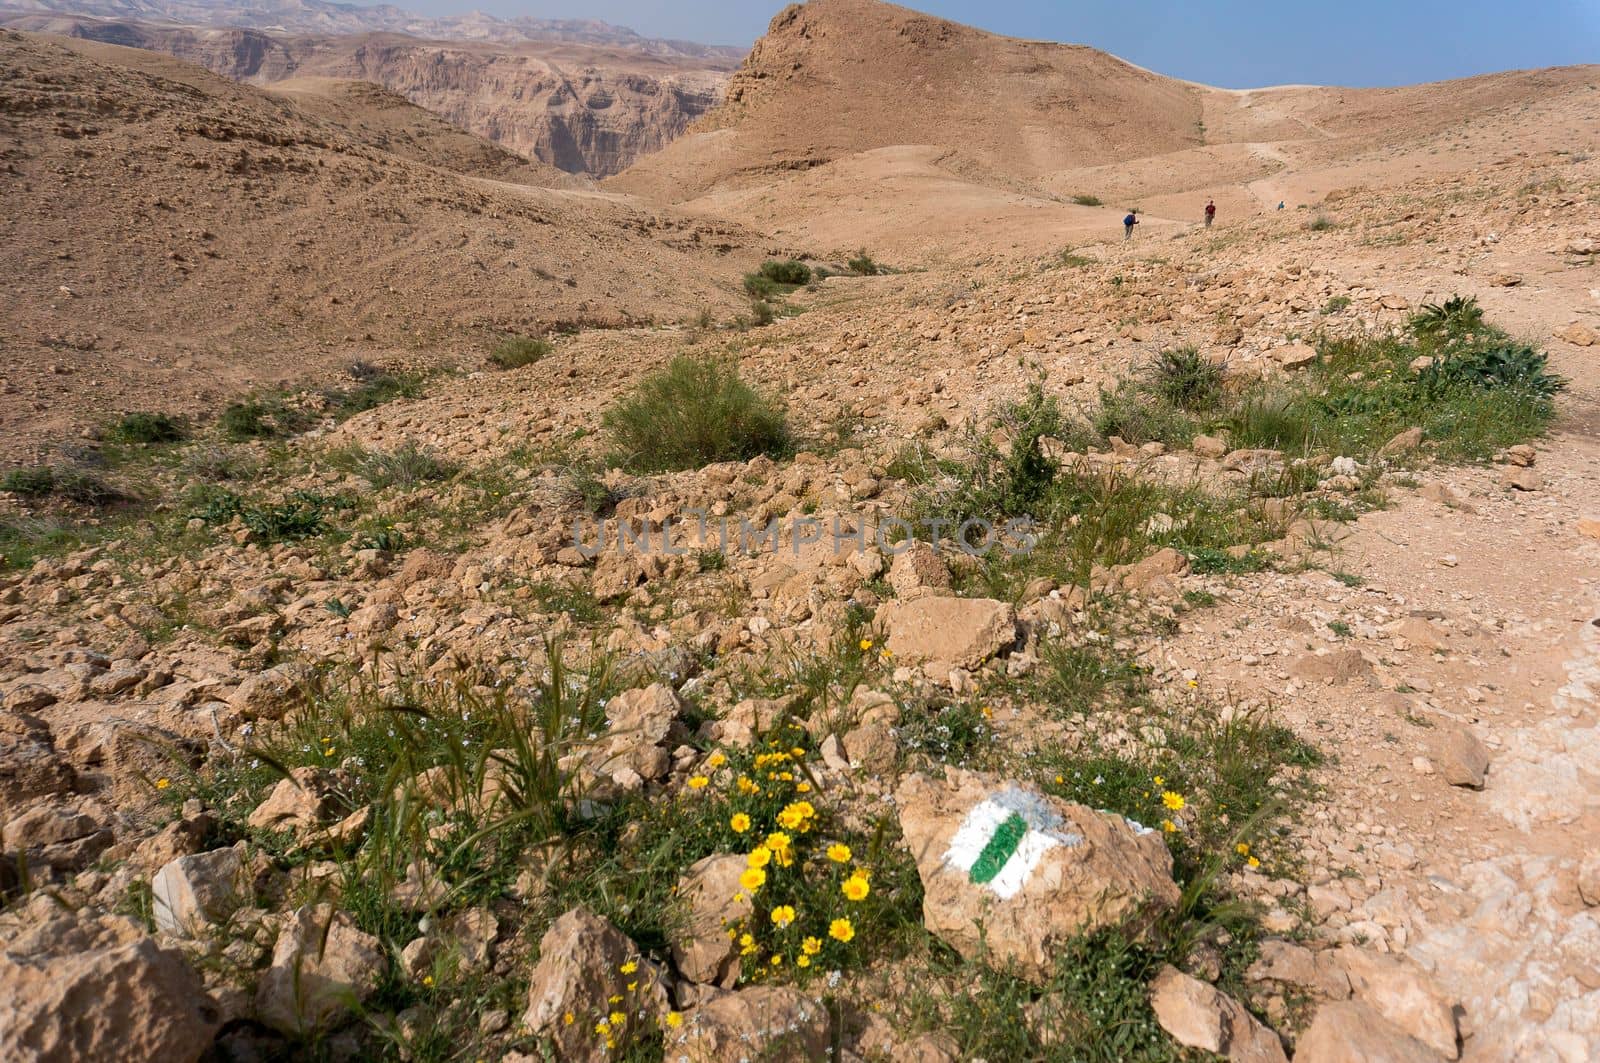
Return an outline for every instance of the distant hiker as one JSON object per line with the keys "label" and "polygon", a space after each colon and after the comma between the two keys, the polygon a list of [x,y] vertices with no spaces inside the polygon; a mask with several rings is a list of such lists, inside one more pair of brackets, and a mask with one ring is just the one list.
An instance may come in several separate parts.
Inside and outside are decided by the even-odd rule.
{"label": "distant hiker", "polygon": [[1124,219],[1123,223],[1125,230],[1125,240],[1131,239],[1134,230],[1134,226],[1138,224],[1136,213],[1130,212]]}
{"label": "distant hiker", "polygon": [[1276,209],[1280,211],[1285,209],[1285,202],[1281,200]]}
{"label": "distant hiker", "polygon": [[1213,200],[1208,200],[1204,210],[1204,222],[1207,229],[1211,228],[1215,219],[1216,213],[1216,206]]}

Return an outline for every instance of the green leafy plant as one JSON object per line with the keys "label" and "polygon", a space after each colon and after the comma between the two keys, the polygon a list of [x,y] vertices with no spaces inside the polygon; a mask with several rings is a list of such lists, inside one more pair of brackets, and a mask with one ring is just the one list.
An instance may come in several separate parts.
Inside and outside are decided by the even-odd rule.
{"label": "green leafy plant", "polygon": [[782,408],[749,386],[730,362],[684,355],[674,359],[666,368],[643,379],[634,392],[607,411],[602,420],[619,448],[618,462],[639,471],[650,472],[695,468],[715,462],[746,460],[761,454],[782,454],[791,440]]}
{"label": "green leafy plant", "polygon": [[1162,351],[1146,370],[1147,386],[1151,393],[1167,404],[1191,413],[1208,411],[1215,408],[1223,399],[1225,367],[1206,358],[1193,345]]}
{"label": "green leafy plant", "polygon": [[549,355],[553,349],[552,344],[543,337],[511,336],[503,339],[493,348],[488,357],[490,363],[499,369],[509,370],[536,363]]}
{"label": "green leafy plant", "polygon": [[134,444],[165,444],[179,442],[187,438],[187,429],[181,420],[164,413],[135,412],[126,415],[111,428],[109,436],[113,441]]}

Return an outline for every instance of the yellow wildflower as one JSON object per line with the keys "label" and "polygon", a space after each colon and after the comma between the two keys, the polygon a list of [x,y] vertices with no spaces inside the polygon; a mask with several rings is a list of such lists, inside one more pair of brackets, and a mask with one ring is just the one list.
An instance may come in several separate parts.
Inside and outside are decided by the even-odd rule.
{"label": "yellow wildflower", "polygon": [[858,902],[865,899],[870,892],[870,886],[867,877],[858,871],[845,880],[841,887],[842,892],[847,899],[853,902]]}
{"label": "yellow wildflower", "polygon": [[422,980],[422,985],[425,987],[431,987],[436,983],[432,975],[427,975]]}
{"label": "yellow wildflower", "polygon": [[703,789],[709,785],[710,781],[708,777],[702,775],[698,775],[688,779],[688,784],[691,789],[699,790]]}
{"label": "yellow wildflower", "polygon": [[614,1011],[608,1016],[611,1026],[619,1026],[627,1022],[627,1017],[625,1013],[618,1011]]}
{"label": "yellow wildflower", "polygon": [[1250,855],[1250,844],[1242,842],[1236,845],[1236,851],[1239,855],[1246,856]]}
{"label": "yellow wildflower", "polygon": [[156,781],[155,785],[158,790],[164,790],[170,787],[170,779],[163,777]]}
{"label": "yellow wildflower", "polygon": [[763,844],[755,848],[747,855],[747,863],[750,868],[764,868],[768,865],[772,857],[772,850]]}
{"label": "yellow wildflower", "polygon": [[1252,868],[1259,868],[1260,862],[1258,858],[1254,856],[1250,856],[1247,861],[1248,866]]}
{"label": "yellow wildflower", "polygon": [[789,848],[792,843],[792,839],[788,834],[781,832],[773,832],[767,836],[764,843],[765,847],[775,852],[781,852]]}
{"label": "yellow wildflower", "polygon": [[770,917],[774,925],[781,929],[786,928],[796,920],[796,910],[790,905],[780,905],[772,910]]}
{"label": "yellow wildflower", "polygon": [[796,966],[803,968],[808,968],[811,964],[810,958],[804,955],[802,955],[796,958]]}
{"label": "yellow wildflower", "polygon": [[1180,811],[1186,806],[1186,800],[1182,795],[1169,791],[1164,791],[1162,795],[1162,801],[1164,806],[1168,809],[1174,811]]}
{"label": "yellow wildflower", "polygon": [[817,955],[821,950],[822,946],[822,942],[814,936],[808,936],[803,940],[802,947],[803,952],[807,955]]}
{"label": "yellow wildflower", "polygon": [[873,643],[871,639],[864,638],[860,640],[859,647],[861,651],[867,651],[871,650]]}
{"label": "yellow wildflower", "polygon": [[1164,785],[1164,777],[1160,775],[1154,777],[1153,781],[1156,786],[1160,787]]}
{"label": "yellow wildflower", "polygon": [[767,877],[765,870],[752,867],[745,870],[740,877],[740,886],[748,892],[753,893],[759,889],[765,884]]}
{"label": "yellow wildflower", "polygon": [[1169,819],[1162,819],[1161,824],[1162,830],[1167,833],[1175,833],[1178,829],[1175,823]]}
{"label": "yellow wildflower", "polygon": [[849,943],[856,935],[851,921],[847,918],[837,918],[830,923],[829,936],[842,943]]}
{"label": "yellow wildflower", "polygon": [[751,825],[750,817],[746,814],[741,812],[733,815],[730,820],[730,828],[737,833],[745,833],[750,829]]}
{"label": "yellow wildflower", "polygon": [[827,848],[826,853],[829,860],[841,864],[848,863],[852,858],[853,854],[851,849],[848,845],[841,843],[834,843]]}
{"label": "yellow wildflower", "polygon": [[708,766],[712,768],[718,768],[727,763],[727,757],[720,751],[716,751],[711,754],[707,761]]}
{"label": "yellow wildflower", "polygon": [[669,1011],[665,1018],[666,1025],[670,1028],[676,1029],[682,1026],[683,1021],[683,1017],[681,1013],[677,1011]]}
{"label": "yellow wildflower", "polygon": [[636,961],[631,960],[622,964],[619,969],[620,973],[626,975],[635,973],[638,969],[638,965]]}
{"label": "yellow wildflower", "polygon": [[781,966],[784,958],[779,954],[773,954],[770,959],[770,964],[774,967]]}
{"label": "yellow wildflower", "polygon": [[570,1011],[566,1011],[563,1016],[563,1021],[564,1025],[571,1026],[575,1021],[575,1015]]}

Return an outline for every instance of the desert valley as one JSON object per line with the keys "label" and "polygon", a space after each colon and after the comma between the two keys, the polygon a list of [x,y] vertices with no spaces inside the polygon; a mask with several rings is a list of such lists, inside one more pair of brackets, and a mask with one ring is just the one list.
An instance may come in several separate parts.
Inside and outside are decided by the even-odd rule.
{"label": "desert valley", "polygon": [[1009,39],[875,0],[812,0],[783,9],[751,51],[644,37],[597,21],[421,15],[303,0],[0,0],[0,920],[0,1058],[8,1060],[887,1060],[1586,1061],[1600,1054],[1600,67],[1542,68],[1397,88],[1214,88],[1143,69],[1090,46]]}

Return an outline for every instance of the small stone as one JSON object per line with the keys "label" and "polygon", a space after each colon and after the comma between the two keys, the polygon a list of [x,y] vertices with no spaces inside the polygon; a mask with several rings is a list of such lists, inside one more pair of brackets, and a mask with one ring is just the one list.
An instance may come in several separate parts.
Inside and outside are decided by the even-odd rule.
{"label": "small stone", "polygon": [[1287,1057],[1276,1034],[1255,1019],[1243,1005],[1210,985],[1167,965],[1157,975],[1150,985],[1151,1006],[1160,1025],[1180,1044],[1222,1056],[1234,1063],[1287,1063]]}

